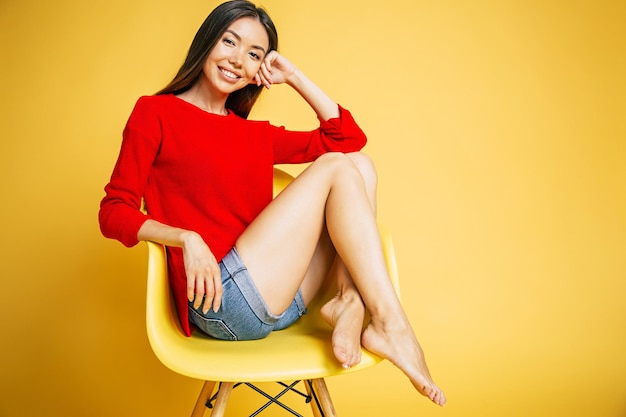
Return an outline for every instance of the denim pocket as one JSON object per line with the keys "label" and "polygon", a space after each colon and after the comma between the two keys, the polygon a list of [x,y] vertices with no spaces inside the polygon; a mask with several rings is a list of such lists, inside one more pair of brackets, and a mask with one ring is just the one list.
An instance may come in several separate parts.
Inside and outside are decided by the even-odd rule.
{"label": "denim pocket", "polygon": [[207,318],[198,313],[194,308],[189,308],[190,319],[196,326],[205,333],[214,338],[222,340],[237,341],[237,337],[223,320],[215,318]]}

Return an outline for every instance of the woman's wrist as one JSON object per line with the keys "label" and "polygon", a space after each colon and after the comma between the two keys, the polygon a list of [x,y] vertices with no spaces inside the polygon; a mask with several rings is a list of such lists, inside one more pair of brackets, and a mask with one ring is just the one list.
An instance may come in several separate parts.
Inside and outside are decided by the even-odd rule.
{"label": "woman's wrist", "polygon": [[196,232],[189,230],[181,230],[180,234],[178,239],[180,243],[180,247],[184,249],[195,243],[197,243],[198,239],[201,239],[200,235]]}
{"label": "woman's wrist", "polygon": [[286,81],[287,85],[288,85],[297,90],[300,90],[302,86],[302,83],[305,78],[304,76],[303,78],[303,73],[297,68],[295,68],[293,72],[287,77]]}
{"label": "woman's wrist", "polygon": [[183,229],[166,225],[151,219],[148,219],[141,227],[137,235],[138,240],[145,241],[154,241],[168,246],[184,248],[199,242],[203,240],[197,232],[191,230]]}

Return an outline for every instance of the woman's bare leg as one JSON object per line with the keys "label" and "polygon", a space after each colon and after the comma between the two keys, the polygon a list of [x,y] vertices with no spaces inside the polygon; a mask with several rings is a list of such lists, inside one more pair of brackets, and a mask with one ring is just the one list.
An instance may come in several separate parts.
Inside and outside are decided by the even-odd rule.
{"label": "woman's bare leg", "polygon": [[[363,322],[365,315],[365,307],[358,291],[345,265],[339,256],[337,256],[330,275],[336,278],[338,290],[336,296],[326,303],[321,309],[321,313],[324,318],[333,328],[332,342],[334,354],[344,368],[349,368],[359,363],[361,359],[361,334],[363,330]],[[377,176],[374,165],[369,157],[362,153],[353,153],[345,155],[353,162],[363,178],[369,202],[375,217],[377,206],[376,202]]]}
{"label": "woman's bare leg", "polygon": [[338,290],[336,295],[321,308],[321,316],[333,327],[332,344],[334,355],[344,368],[348,369],[361,361],[361,337],[365,313],[365,307],[360,295],[345,266],[338,256],[331,272],[331,277],[336,277]]}
{"label": "woman's bare leg", "polygon": [[236,245],[258,288],[272,312],[279,314],[290,304],[309,267],[325,226],[336,250],[349,271],[370,314],[371,320],[361,339],[365,347],[395,364],[407,375],[417,390],[437,404],[444,405],[445,397],[430,376],[420,347],[397,297],[388,275],[373,210],[370,205],[362,176],[347,156],[340,154],[325,154],[299,176],[265,209],[240,237]]}

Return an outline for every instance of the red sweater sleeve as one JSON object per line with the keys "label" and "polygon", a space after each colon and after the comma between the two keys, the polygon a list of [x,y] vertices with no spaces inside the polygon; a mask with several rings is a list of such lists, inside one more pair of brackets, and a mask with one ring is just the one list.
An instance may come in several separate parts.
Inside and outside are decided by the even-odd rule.
{"label": "red sweater sleeve", "polygon": [[361,129],[357,124],[349,111],[339,106],[340,116],[325,121],[320,119],[320,128],[309,132],[300,132],[288,131],[283,127],[275,127],[273,132],[274,152],[274,164],[311,162],[323,154],[329,152],[355,152],[361,150],[368,140]]}
{"label": "red sweater sleeve", "polygon": [[150,217],[141,211],[142,197],[148,182],[151,167],[159,149],[162,135],[157,113],[149,108],[149,103],[140,98],[131,114],[123,133],[123,139],[121,149],[109,183],[105,187],[105,196],[101,201],[99,213],[99,222],[102,233],[105,237],[119,240],[126,246],[130,247],[138,244],[137,233],[145,221]]}

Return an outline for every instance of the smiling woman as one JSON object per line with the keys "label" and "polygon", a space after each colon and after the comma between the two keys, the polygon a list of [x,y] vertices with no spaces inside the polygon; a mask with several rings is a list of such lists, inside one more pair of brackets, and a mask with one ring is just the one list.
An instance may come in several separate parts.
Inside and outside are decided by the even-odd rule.
{"label": "smiling woman", "polygon": [[[194,38],[187,58],[173,81],[156,95],[139,99],[127,123],[121,151],[99,211],[102,233],[131,247],[141,241],[154,241],[168,246],[169,276],[183,330],[189,336],[194,326],[214,338],[236,341],[264,338],[273,331],[286,328],[301,317],[330,274],[339,292],[321,308],[321,313],[333,328],[332,347],[337,360],[345,369],[360,363],[362,346],[395,364],[406,374],[418,391],[440,406],[446,404],[445,396],[432,380],[420,346],[389,278],[376,223],[376,172],[371,159],[359,152],[366,142],[365,135],[347,110],[343,109],[278,51],[276,31],[267,13],[247,1],[224,2],[209,15]],[[295,132],[263,122],[246,120],[249,112],[262,90],[278,83],[292,87],[310,106],[320,120],[319,128],[306,132]],[[313,162],[276,199],[272,199],[273,164]],[[363,330],[366,309],[371,319]],[[139,210],[144,199],[148,214]]]}
{"label": "smiling woman", "polygon": [[[258,88],[261,84],[261,76],[259,72],[269,46],[269,42],[267,32],[258,19],[244,17],[233,22],[215,45],[204,62],[201,75],[191,88],[179,94],[180,97],[207,111],[218,114],[227,114],[225,103],[228,96],[254,82]],[[269,87],[271,80],[263,79],[265,85]],[[211,106],[216,103],[220,104],[220,108],[212,109]]]}
{"label": "smiling woman", "polygon": [[[258,57],[257,61],[257,70],[267,52],[278,49],[278,37],[276,29],[271,19],[265,11],[245,2],[227,2],[215,9],[202,24],[193,40],[186,58],[174,79],[157,94],[180,94],[186,92],[202,77],[205,63],[209,54],[215,49],[222,49],[228,46],[236,50],[230,54],[240,52],[245,46],[252,47],[251,53]],[[246,118],[261,92],[260,86],[256,77],[257,85],[244,85],[237,90],[233,90],[231,95],[227,99],[227,107],[241,117]],[[241,35],[245,35],[253,45],[237,45],[242,41]],[[238,24],[237,19],[244,21],[250,24]],[[229,59],[226,55],[221,58]]]}

